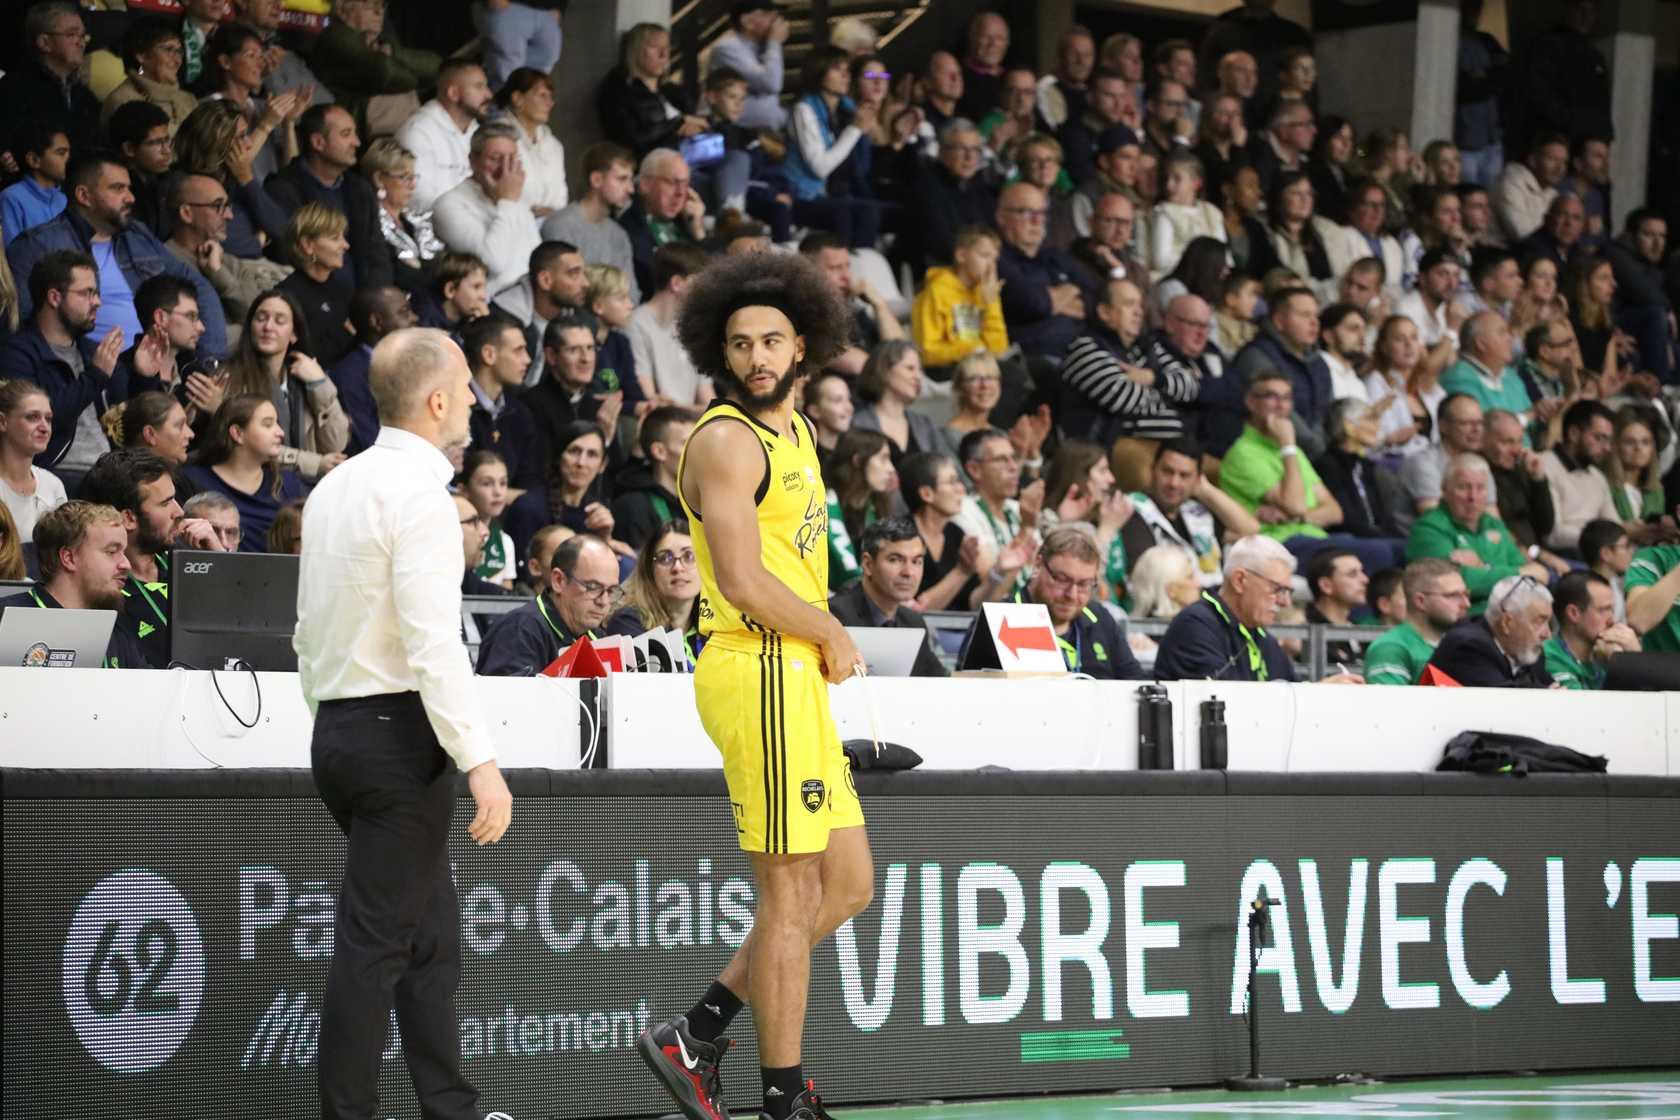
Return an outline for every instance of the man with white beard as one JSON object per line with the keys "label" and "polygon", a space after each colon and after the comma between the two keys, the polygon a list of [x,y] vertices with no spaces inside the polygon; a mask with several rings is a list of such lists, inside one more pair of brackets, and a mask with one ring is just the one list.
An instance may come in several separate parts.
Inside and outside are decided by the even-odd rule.
{"label": "man with white beard", "polygon": [[1510,576],[1496,584],[1489,597],[1486,613],[1480,618],[1467,619],[1446,633],[1428,663],[1465,687],[1550,688],[1555,684],[1543,661],[1543,646],[1550,634],[1553,598],[1546,587],[1529,574]]}

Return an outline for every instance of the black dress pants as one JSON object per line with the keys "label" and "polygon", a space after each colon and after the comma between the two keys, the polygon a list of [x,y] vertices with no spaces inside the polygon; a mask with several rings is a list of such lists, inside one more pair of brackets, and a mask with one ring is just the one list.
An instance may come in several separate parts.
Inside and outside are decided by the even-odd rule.
{"label": "black dress pants", "polygon": [[456,770],[434,735],[417,692],[320,703],[312,743],[312,768],[318,792],[349,842],[344,877],[337,903],[334,951],[323,1001],[318,1070],[323,1120],[371,1120],[376,1114],[380,1064],[393,1006],[412,1083],[426,1120],[479,1120],[476,1089],[462,1075],[455,993],[460,977],[460,907],[450,874],[446,842],[457,792]]}

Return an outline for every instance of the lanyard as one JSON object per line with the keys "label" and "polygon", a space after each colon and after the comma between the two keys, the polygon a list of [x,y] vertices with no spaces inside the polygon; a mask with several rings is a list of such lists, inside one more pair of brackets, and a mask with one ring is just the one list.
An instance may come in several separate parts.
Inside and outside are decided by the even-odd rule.
{"label": "lanyard", "polygon": [[[1069,670],[1073,672],[1080,672],[1081,660],[1080,648],[1075,644],[1058,635],[1056,640]],[[1070,627],[1077,637],[1077,619]]]}
{"label": "lanyard", "polygon": [[1227,625],[1235,625],[1246,643],[1250,668],[1258,681],[1268,681],[1269,673],[1260,649],[1254,636],[1247,627],[1232,620],[1217,597],[1204,591],[1201,598],[1209,603]]}
{"label": "lanyard", "polygon": [[[550,615],[546,602],[546,593],[539,593],[537,597],[537,604],[541,615],[563,646],[570,644],[565,633]],[[595,636],[592,631],[587,631],[581,636],[593,639]]]}
{"label": "lanyard", "polygon": [[976,503],[990,528],[1000,548],[1005,547],[1010,543],[1010,537],[1006,533],[1010,530],[1007,508],[1004,515],[1004,526],[1001,530],[996,520],[991,514],[984,500],[977,499]]}

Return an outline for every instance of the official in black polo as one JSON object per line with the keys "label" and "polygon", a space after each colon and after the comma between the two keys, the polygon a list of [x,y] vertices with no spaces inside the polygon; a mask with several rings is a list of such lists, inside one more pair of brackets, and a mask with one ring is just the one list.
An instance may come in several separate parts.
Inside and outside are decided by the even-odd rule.
{"label": "official in black polo", "polygon": [[914,677],[945,677],[949,675],[932,646],[931,636],[921,615],[907,605],[915,597],[921,584],[926,550],[914,521],[902,516],[872,523],[863,530],[860,545],[862,576],[830,597],[829,611],[846,626],[871,627],[896,627],[919,630],[923,638],[910,674]]}
{"label": "official in black polo", "polygon": [[128,626],[137,636],[149,664],[162,669],[170,664],[170,640],[172,565],[171,548],[176,545],[197,550],[224,551],[221,539],[207,520],[186,518],[177,499],[176,488],[168,463],[149,449],[138,447],[107,452],[96,461],[83,482],[81,496],[86,500],[109,505],[118,511],[127,534],[126,554],[131,567],[124,588],[122,609]]}
{"label": "official in black polo", "polygon": [[616,553],[596,537],[581,534],[565,541],[554,552],[546,589],[527,604],[497,620],[485,636],[480,648],[476,670],[479,675],[526,676],[538,674],[566,648],[582,637],[603,637],[603,625],[617,607],[620,596],[619,569]]}
{"label": "official in black polo", "polygon": [[1177,614],[1161,641],[1154,668],[1156,680],[1206,679],[1239,681],[1296,680],[1295,670],[1287,654],[1265,627],[1275,622],[1279,609],[1290,601],[1296,559],[1279,542],[1262,535],[1243,537],[1226,552],[1223,583],[1217,590],[1203,590],[1200,599]]}
{"label": "official in black polo", "polygon": [[[1102,556],[1091,533],[1076,526],[1065,526],[1048,532],[1037,555],[1033,576],[1025,588],[1015,593],[1012,602],[1041,603],[1047,607],[1058,646],[1068,669],[1098,679],[1147,679],[1111,611],[1092,595],[1098,590]],[[986,624],[980,613],[964,640],[962,661],[981,626]]]}
{"label": "official in black polo", "polygon": [[72,500],[41,516],[33,529],[41,580],[25,592],[0,600],[0,614],[12,608],[115,610],[119,612],[100,668],[151,668],[123,610],[123,590],[131,570],[125,551],[127,536],[120,514],[108,505]]}

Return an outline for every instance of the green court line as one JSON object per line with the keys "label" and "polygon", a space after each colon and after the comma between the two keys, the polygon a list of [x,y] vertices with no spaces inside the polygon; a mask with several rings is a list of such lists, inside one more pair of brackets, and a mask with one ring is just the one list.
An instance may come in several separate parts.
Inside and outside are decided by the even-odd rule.
{"label": "green court line", "polygon": [[1115,1028],[1105,1030],[1026,1032],[1020,1036],[1020,1062],[1027,1063],[1124,1060],[1130,1056],[1130,1046],[1119,1041],[1123,1033]]}
{"label": "green court line", "polygon": [[[1428,1116],[1436,1120],[1680,1120],[1680,1079],[1673,1070],[1649,1071],[1630,1070],[1585,1074],[1409,1080],[1353,1085],[1311,1085],[1275,1093],[1246,1094],[1212,1090],[1126,1092],[1092,1096],[1044,1096],[846,1109],[843,1115],[861,1120],[1257,1120],[1263,1117],[1305,1117],[1358,1120]],[[1369,1098],[1398,1095],[1412,1098],[1404,1103],[1374,1101]],[[1118,1032],[1064,1032],[1073,1037],[1089,1033],[1110,1039]],[[1628,1092],[1626,1086],[1640,1086],[1640,1091]],[[1445,1099],[1428,1101],[1431,1094]]]}

